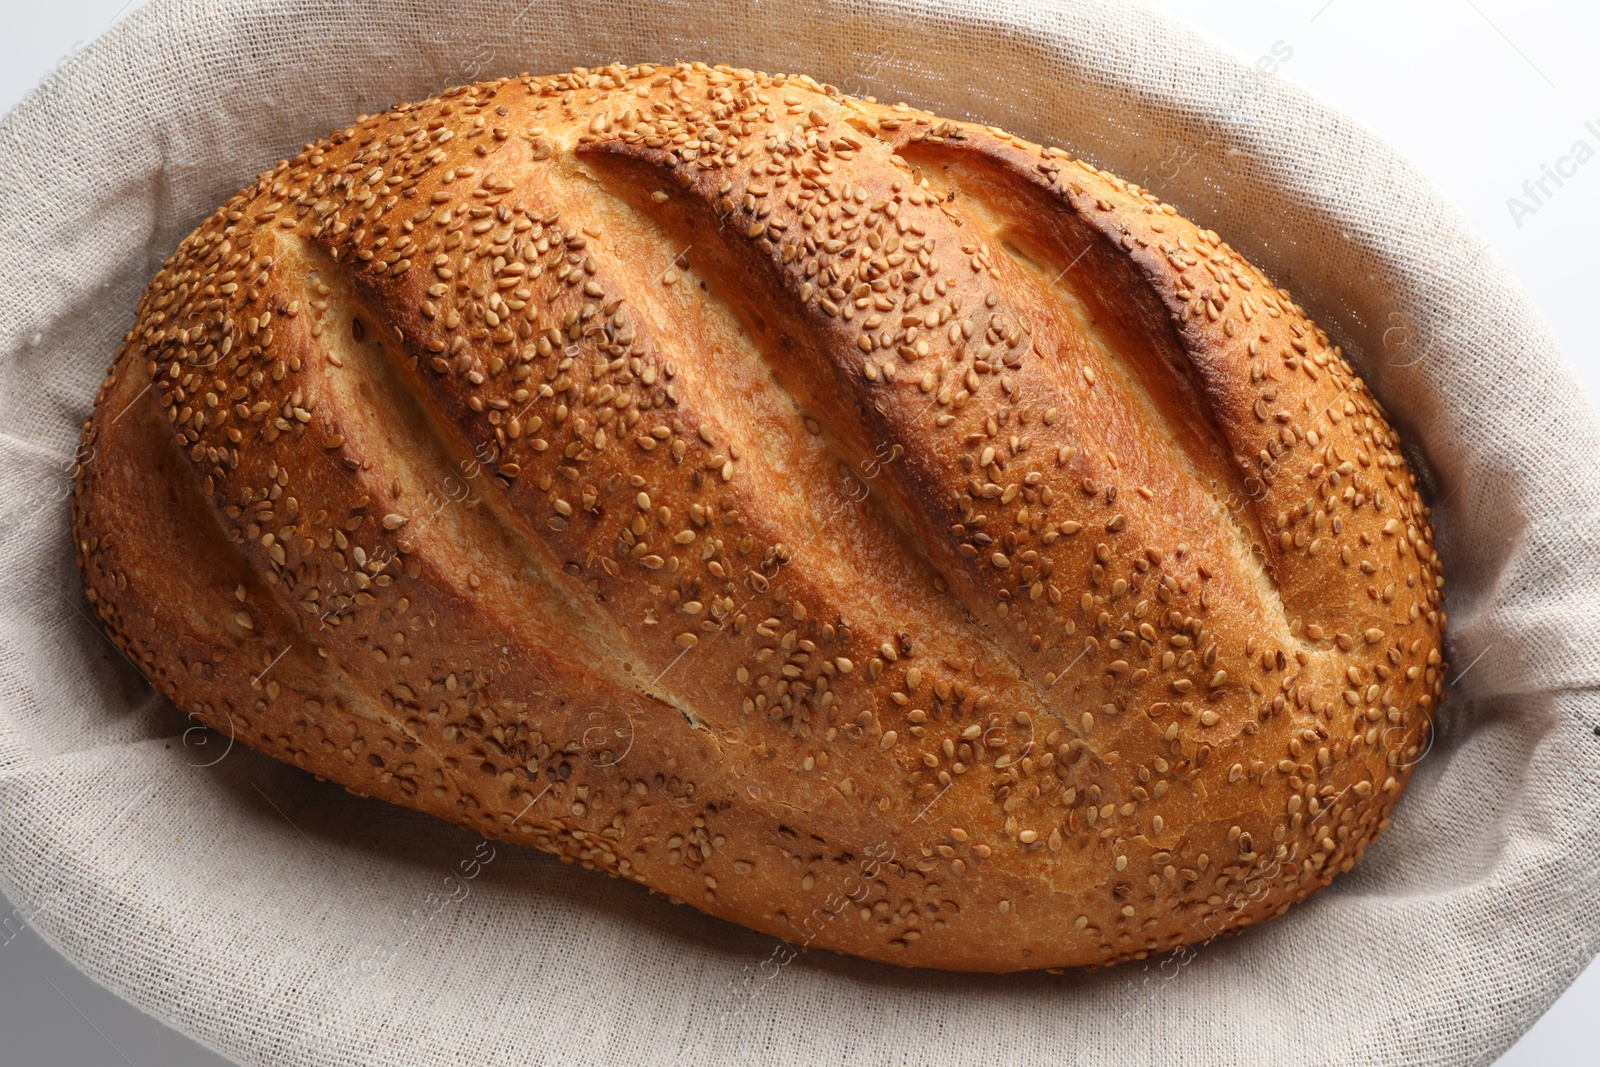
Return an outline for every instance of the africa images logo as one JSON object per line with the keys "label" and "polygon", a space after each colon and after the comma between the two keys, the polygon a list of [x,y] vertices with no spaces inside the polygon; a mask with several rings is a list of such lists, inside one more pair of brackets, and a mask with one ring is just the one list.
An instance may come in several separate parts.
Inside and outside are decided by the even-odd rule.
{"label": "africa images logo", "polygon": [[1576,176],[1580,167],[1596,156],[1595,144],[1600,144],[1600,125],[1592,121],[1585,124],[1585,130],[1594,140],[1594,144],[1583,138],[1576,140],[1571,147],[1569,153],[1558,158],[1553,166],[1543,165],[1539,176],[1524,182],[1522,186],[1523,197],[1512,196],[1505,201],[1513,223],[1520,230],[1526,217],[1536,214],[1564,185],[1566,180]]}

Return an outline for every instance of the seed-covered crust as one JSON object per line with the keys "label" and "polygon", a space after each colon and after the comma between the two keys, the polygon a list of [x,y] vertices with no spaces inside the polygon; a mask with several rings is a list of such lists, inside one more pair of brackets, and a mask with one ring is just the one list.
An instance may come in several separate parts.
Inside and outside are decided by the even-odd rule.
{"label": "seed-covered crust", "polygon": [[153,281],[87,424],[73,527],[90,600],[115,641],[180,708],[268,753],[366,793],[615,874],[788,941],[909,965],[984,971],[1103,964],[1200,941],[1280,913],[1352,865],[1386,821],[1424,744],[1441,689],[1442,592],[1429,515],[1383,411],[1320,329],[1231,248],[1140,189],[1081,161],[995,130],[845,96],[810,80],[695,65],[598,69],[480,83],[357,121],[260,176],[187,238]]}

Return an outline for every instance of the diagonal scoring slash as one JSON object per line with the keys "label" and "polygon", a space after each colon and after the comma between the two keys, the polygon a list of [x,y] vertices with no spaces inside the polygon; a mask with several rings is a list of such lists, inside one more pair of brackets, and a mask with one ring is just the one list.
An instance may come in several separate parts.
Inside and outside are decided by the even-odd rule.
{"label": "diagonal scoring slash", "polygon": [[[741,602],[724,616],[723,622],[709,640],[713,641],[719,638],[730,629],[730,623],[739,609],[745,607],[753,598],[747,596],[745,600]],[[699,647],[698,641],[694,644],[688,645],[653,678],[651,682],[652,686],[656,685],[672,668],[690,652]],[[773,583],[769,580],[769,589]]]}
{"label": "diagonal scoring slash", "polygon": [[[1060,271],[1050,280],[1048,287],[1053,288],[1068,273],[1075,267],[1094,246],[1093,241],[1082,250]],[[929,412],[939,405],[939,401],[937,397],[929,402],[908,421],[917,422]]]}

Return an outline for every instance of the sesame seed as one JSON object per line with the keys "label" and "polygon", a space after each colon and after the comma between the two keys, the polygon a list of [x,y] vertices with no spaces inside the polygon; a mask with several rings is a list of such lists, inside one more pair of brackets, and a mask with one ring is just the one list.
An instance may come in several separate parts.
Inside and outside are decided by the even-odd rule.
{"label": "sesame seed", "polygon": [[[275,588],[260,628],[274,632],[278,599],[311,607],[319,655],[357,656],[384,673],[385,701],[421,740],[414,753],[389,752],[375,723],[336,738],[329,759],[418,793],[499,833],[532,795],[506,767],[553,773],[566,739],[500,718],[490,692],[538,679],[555,707],[576,697],[524,662],[526,651],[570,662],[603,702],[614,665],[631,691],[662,634],[684,651],[727,630],[734,636],[658,680],[669,697],[733,675],[756,749],[807,771],[890,820],[976,773],[1021,847],[1138,849],[1139,881],[1073,924],[1087,934],[1024,965],[1139,957],[1233,903],[1220,885],[1281,848],[1317,868],[1292,890],[1274,885],[1261,912],[1320,886],[1377,834],[1441,690],[1441,588],[1428,513],[1381,409],[1302,310],[1212,235],[1107,172],[993,130],[843,97],[808,80],[718,67],[610,65],[544,78],[502,79],[360,120],[267,173],[194,234],[153,285],[130,345],[149,366],[156,398],[247,563]],[[1301,623],[1315,608],[1259,600],[1257,566],[1197,529],[1194,552],[1162,540],[1211,505],[1207,486],[1140,483],[1171,442],[1121,468],[1111,446],[1149,433],[1147,406],[1110,372],[1099,420],[1040,390],[1031,359],[1083,364],[1074,323],[1037,330],[1023,318],[1046,290],[985,244],[983,186],[957,190],[935,167],[913,172],[883,140],[986,153],[994,167],[1029,166],[1041,209],[1100,210],[1118,231],[1107,248],[1145,257],[1191,357],[1238,370],[1226,405],[1244,416],[1237,448],[1268,545],[1380,624]],[[447,485],[509,501],[559,566],[527,589],[566,589],[612,621],[626,644],[591,671],[588,638],[528,651],[465,611],[434,624],[427,573],[410,541],[375,546],[370,521],[393,533],[416,508],[390,457],[338,434],[346,379],[379,349],[417,359],[428,404],[479,449]],[[697,240],[747,244],[754,290],[825,327],[782,371],[830,406],[797,422],[767,395],[766,343],[709,355],[676,328],[723,299],[677,247],[659,248],[660,287],[616,271],[615,248],[535,167],[569,170],[618,150],[657,174],[640,217],[671,198]],[[816,943],[874,955],[949,944],[960,908],[1012,906],[977,869],[995,850],[957,826],[898,863],[927,877],[943,862],[957,883],[863,902],[849,941],[827,933]],[[652,766],[588,793],[592,771],[580,759],[514,832],[575,862],[646,880],[625,865],[645,847],[633,804],[650,804]],[[791,843],[739,796],[721,813],[689,761],[664,777],[682,811],[661,861],[700,873],[694,901],[717,911],[717,878],[700,867]],[[1189,858],[1188,829],[1151,812],[1169,794],[1179,811],[1223,777],[1283,835],[1268,844],[1235,827],[1226,859]],[[894,506],[934,507],[970,571],[909,581]],[[886,480],[836,505],[830,442],[860,440],[857,411],[901,450],[849,484]],[[872,563],[867,590],[776,538],[793,535],[785,492],[837,536],[840,560]],[[842,746],[875,737],[907,779],[865,781]],[[447,744],[487,758],[469,763],[450,782],[422,761]],[[806,892],[841,851],[822,842],[794,873]],[[250,613],[234,611],[241,654],[254,666],[262,647]],[[268,268],[288,242],[303,242],[313,272]],[[814,376],[849,352],[838,404]],[[742,429],[771,438],[776,448],[735,450]],[[91,563],[91,602],[118,591]],[[467,575],[485,604],[504,595],[498,583]],[[117,551],[83,539],[84,559],[113,561]],[[339,480],[302,472],[308,458],[335,466]],[[1080,366],[1080,398],[1100,385],[1094,366]],[[449,522],[492,521],[469,502]],[[330,701],[308,720],[344,726]],[[1087,527],[1106,531],[1099,545],[1069,540]],[[1154,724],[1149,746],[1113,751]],[[810,445],[780,465],[778,444]],[[773,907],[815,906],[775,891]],[[1044,689],[1012,684],[1036,667]],[[334,779],[371,793],[372,776]]]}

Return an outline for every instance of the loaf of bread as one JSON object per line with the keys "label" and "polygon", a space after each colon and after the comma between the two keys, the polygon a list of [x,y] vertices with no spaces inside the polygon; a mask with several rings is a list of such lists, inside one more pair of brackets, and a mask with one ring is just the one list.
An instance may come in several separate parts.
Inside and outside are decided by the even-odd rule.
{"label": "loaf of bread", "polygon": [[785,941],[905,965],[985,972],[1104,964],[1197,943],[1281,913],[1350,867],[1382,829],[1427,741],[1441,692],[1442,586],[1428,510],[1385,414],[1327,336],[1238,252],[1146,191],[1053,147],[791,77],[695,64],[601,68],[481,83],[355,121],[263,174],[187,237],[151,283],[87,422],[72,521],[88,598],[112,639],[179,708],[242,742],[346,787],[613,874]]}

